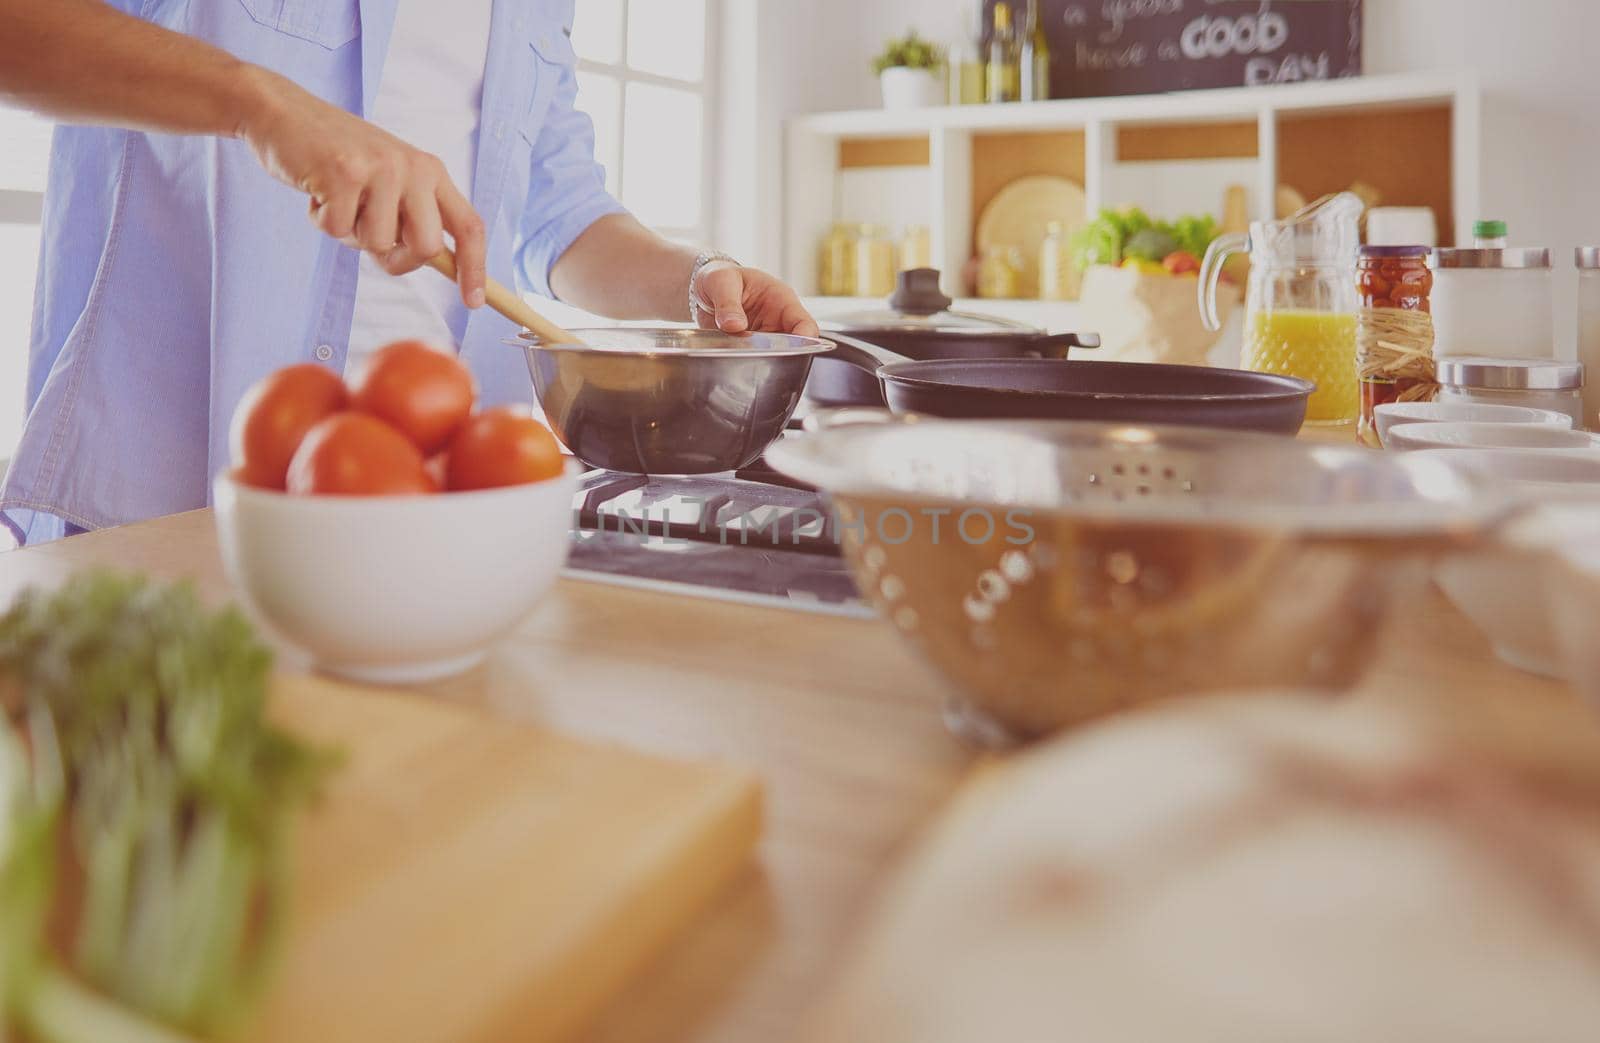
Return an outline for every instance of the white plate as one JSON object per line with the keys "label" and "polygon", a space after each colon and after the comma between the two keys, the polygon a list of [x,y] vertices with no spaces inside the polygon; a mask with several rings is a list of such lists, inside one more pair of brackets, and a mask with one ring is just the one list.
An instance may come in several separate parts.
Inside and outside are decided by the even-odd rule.
{"label": "white plate", "polygon": [[1386,447],[1402,451],[1434,448],[1455,449],[1525,449],[1558,450],[1591,452],[1600,447],[1600,441],[1590,434],[1538,423],[1481,423],[1459,421],[1455,422],[1416,422],[1391,428],[1385,443]]}
{"label": "white plate", "polygon": [[1378,405],[1373,412],[1380,443],[1386,445],[1388,431],[1395,426],[1423,422],[1536,423],[1570,429],[1573,421],[1569,415],[1555,411],[1507,405],[1464,402],[1405,402]]}

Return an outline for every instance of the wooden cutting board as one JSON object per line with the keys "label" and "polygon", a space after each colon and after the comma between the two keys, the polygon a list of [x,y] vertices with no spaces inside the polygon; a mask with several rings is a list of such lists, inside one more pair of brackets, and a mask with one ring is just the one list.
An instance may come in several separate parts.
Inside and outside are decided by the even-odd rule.
{"label": "wooden cutting board", "polygon": [[286,676],[275,691],[274,717],[310,740],[343,748],[347,760],[296,835],[296,896],[282,965],[245,1040],[279,1043],[474,1043],[497,1040],[537,1043],[564,1038],[609,999],[746,864],[760,830],[761,802],[758,782],[744,772],[716,765],[677,763],[618,748],[587,744],[410,695],[351,688],[318,679]]}

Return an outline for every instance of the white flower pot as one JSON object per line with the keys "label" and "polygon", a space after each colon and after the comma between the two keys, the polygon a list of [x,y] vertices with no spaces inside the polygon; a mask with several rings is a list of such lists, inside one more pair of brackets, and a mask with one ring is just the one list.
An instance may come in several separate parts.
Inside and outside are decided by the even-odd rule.
{"label": "white flower pot", "polygon": [[905,67],[892,67],[884,70],[880,75],[884,109],[897,110],[936,106],[944,101],[943,83],[935,71]]}

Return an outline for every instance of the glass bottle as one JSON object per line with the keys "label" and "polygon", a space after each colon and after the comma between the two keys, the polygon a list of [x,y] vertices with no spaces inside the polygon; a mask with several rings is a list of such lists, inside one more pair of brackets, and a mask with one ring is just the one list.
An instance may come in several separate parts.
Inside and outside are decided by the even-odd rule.
{"label": "glass bottle", "polygon": [[1051,51],[1039,10],[1039,0],[1028,0],[1027,11],[1020,49],[1020,101],[1041,101],[1050,99]]}
{"label": "glass bottle", "polygon": [[859,227],[855,253],[856,257],[854,295],[861,297],[884,297],[893,291],[896,277],[895,246],[888,229],[881,225],[866,224]]}
{"label": "glass bottle", "polygon": [[947,100],[951,105],[979,104],[985,100],[986,84],[984,53],[984,6],[981,0],[960,0],[962,7],[961,23],[948,53],[947,62],[948,83]]}
{"label": "glass bottle", "polygon": [[[1358,439],[1373,448],[1381,445],[1374,426],[1376,405],[1431,397],[1434,384],[1433,337],[1430,298],[1434,277],[1428,266],[1428,246],[1362,246],[1356,274],[1358,301],[1358,370],[1361,394]],[[1397,312],[1414,313],[1403,318]]]}
{"label": "glass bottle", "polygon": [[855,278],[855,259],[856,241],[853,226],[845,222],[835,222],[823,240],[819,265],[818,292],[825,296],[848,296],[854,292]]}
{"label": "glass bottle", "polygon": [[986,100],[990,103],[1015,102],[1020,98],[1020,77],[1019,50],[1009,4],[1003,0],[994,5],[992,34],[990,40],[986,73]]}
{"label": "glass bottle", "polygon": [[1208,331],[1222,328],[1214,297],[1225,259],[1233,253],[1249,253],[1250,265],[1246,296],[1243,368],[1305,379],[1318,385],[1308,401],[1307,423],[1339,426],[1355,422],[1361,409],[1356,367],[1357,315],[1355,270],[1359,243],[1359,220],[1365,205],[1353,193],[1343,192],[1319,201],[1283,221],[1254,221],[1247,235],[1235,234],[1218,237],[1208,248],[1198,283],[1202,319]]}
{"label": "glass bottle", "polygon": [[992,299],[1012,299],[1019,296],[1021,280],[1022,257],[1015,246],[989,246],[983,253],[979,266],[977,285],[978,297]]}
{"label": "glass bottle", "polygon": [[931,232],[927,225],[908,225],[905,229],[901,240],[898,270],[902,271],[932,267],[931,256]]}
{"label": "glass bottle", "polygon": [[1055,220],[1047,224],[1047,233],[1041,245],[1039,261],[1039,295],[1042,300],[1064,301],[1078,299],[1078,282],[1077,273],[1071,262],[1069,250],[1069,238],[1063,221]]}

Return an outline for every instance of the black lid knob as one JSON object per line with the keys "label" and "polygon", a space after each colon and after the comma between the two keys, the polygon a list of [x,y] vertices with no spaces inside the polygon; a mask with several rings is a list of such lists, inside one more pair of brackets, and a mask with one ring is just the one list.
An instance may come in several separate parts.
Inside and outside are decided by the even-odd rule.
{"label": "black lid knob", "polygon": [[896,289],[889,299],[890,308],[900,313],[925,316],[947,310],[954,302],[940,290],[940,271],[933,268],[919,268],[900,271]]}

